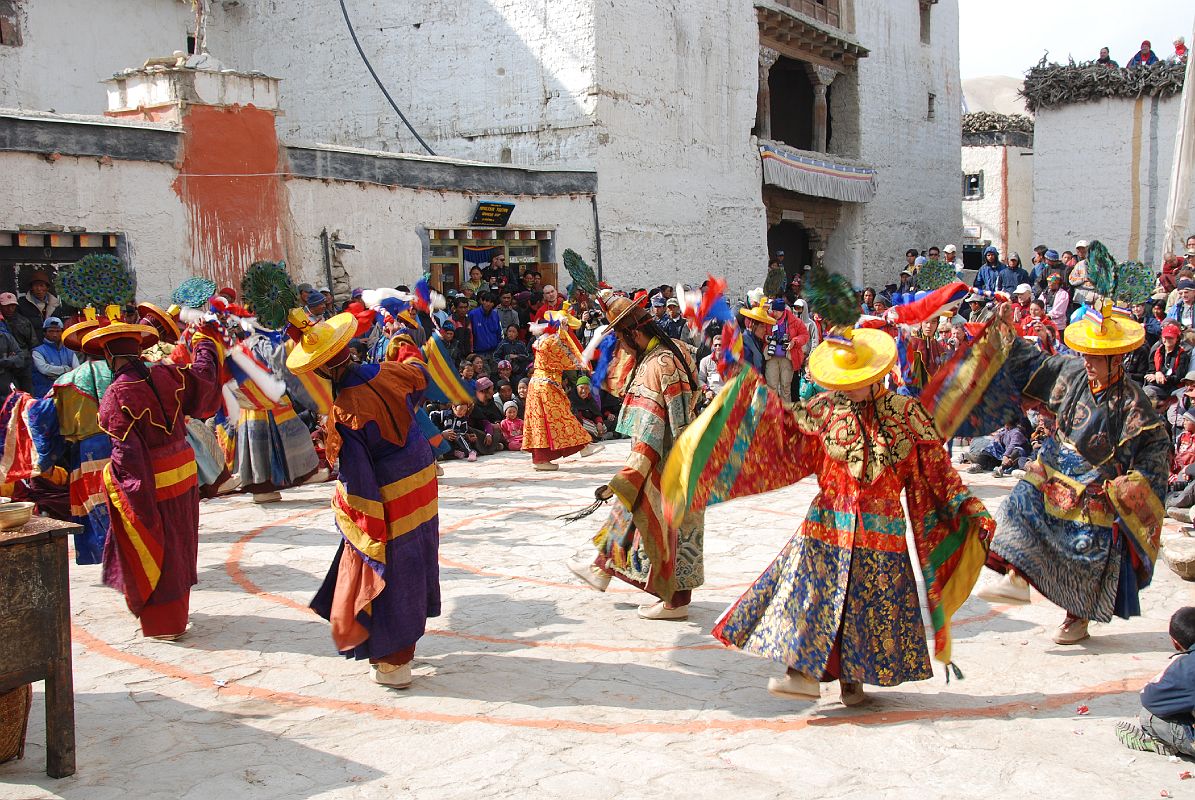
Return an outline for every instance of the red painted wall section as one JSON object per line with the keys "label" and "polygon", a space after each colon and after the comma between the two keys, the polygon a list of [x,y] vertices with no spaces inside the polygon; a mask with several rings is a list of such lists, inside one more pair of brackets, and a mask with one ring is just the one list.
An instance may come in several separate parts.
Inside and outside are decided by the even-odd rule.
{"label": "red painted wall section", "polygon": [[219,285],[237,288],[248,264],[261,259],[276,260],[285,257],[284,219],[288,213],[273,114],[251,106],[214,107],[198,105],[189,107],[183,121],[183,156],[181,170],[172,187],[188,209],[193,274],[209,277]]}

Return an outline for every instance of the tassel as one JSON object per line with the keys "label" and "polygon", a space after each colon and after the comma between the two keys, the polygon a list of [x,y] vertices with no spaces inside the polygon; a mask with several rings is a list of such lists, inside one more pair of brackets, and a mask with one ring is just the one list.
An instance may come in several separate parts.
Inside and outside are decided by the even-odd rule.
{"label": "tassel", "polygon": [[584,508],[568,514],[558,516],[554,519],[564,520],[567,525],[592,515],[610,499],[608,498],[600,500],[596,500],[592,503]]}
{"label": "tassel", "polygon": [[951,680],[951,672],[953,671],[956,680],[963,680],[964,676],[960,668],[952,661],[947,663],[945,668],[946,676],[946,683],[949,684]]}

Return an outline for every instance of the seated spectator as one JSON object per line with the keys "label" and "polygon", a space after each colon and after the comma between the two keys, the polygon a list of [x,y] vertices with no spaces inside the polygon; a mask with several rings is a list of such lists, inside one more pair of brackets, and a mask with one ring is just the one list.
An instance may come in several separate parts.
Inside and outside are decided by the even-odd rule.
{"label": "seated spectator", "polygon": [[1110,58],[1110,53],[1109,48],[1105,46],[1100,49],[1099,57],[1095,63],[1101,66],[1112,68],[1119,68],[1119,64]]}
{"label": "seated spectator", "polygon": [[971,453],[971,460],[975,463],[968,472],[978,473],[990,470],[998,477],[1009,475],[1013,469],[1023,468],[1025,460],[1029,454],[1029,439],[1026,433],[1023,420],[1011,415],[1006,419],[1004,427],[993,435],[988,445],[980,453]]}
{"label": "seated spectator", "polygon": [[472,360],[468,357],[459,364],[459,375],[463,382],[475,381],[476,377]]}
{"label": "seated spectator", "polygon": [[1139,49],[1126,64],[1126,68],[1133,68],[1141,66],[1148,66],[1156,63],[1159,59],[1152,49],[1151,41],[1147,40],[1143,40]]}
{"label": "seated spectator", "polygon": [[500,425],[510,451],[522,451],[524,423],[519,416],[519,407],[517,402],[510,400],[503,404],[504,418]]}
{"label": "seated spectator", "polygon": [[500,427],[504,413],[494,404],[494,383],[487,377],[482,377],[476,381],[475,402],[469,412],[469,426],[480,434],[474,447],[480,455],[490,455],[506,448],[506,443]]}
{"label": "seated spectator", "polygon": [[711,353],[700,360],[698,367],[698,378],[701,383],[701,389],[708,403],[721,389],[724,383],[722,376],[718,368],[722,357],[721,344],[721,335],[713,336]]}
{"label": "seated spectator", "polygon": [[522,341],[520,327],[511,325],[506,328],[504,340],[495,351],[495,358],[501,361],[509,362],[514,380],[527,375],[532,359],[531,351],[526,342]]}
{"label": "seated spectator", "polygon": [[1180,381],[1189,371],[1190,351],[1178,341],[1182,333],[1174,323],[1169,323],[1162,329],[1160,342],[1152,349],[1144,386],[1145,392],[1156,404],[1169,402],[1171,395],[1178,387]]}
{"label": "seated spectator", "polygon": [[514,388],[510,381],[505,379],[499,379],[495,384],[495,393],[494,402],[500,409],[504,407],[506,402],[514,401]]}
{"label": "seated spectator", "polygon": [[1189,329],[1195,326],[1195,279],[1184,277],[1177,281],[1176,286],[1178,297],[1178,301],[1166,310],[1166,317],[1174,322],[1182,329]]}
{"label": "seated spectator", "polygon": [[469,351],[463,347],[463,344],[457,336],[458,330],[456,325],[450,320],[443,322],[440,328],[440,334],[446,348],[450,357],[454,363],[462,362]]}
{"label": "seated spectator", "polygon": [[498,347],[502,340],[502,335],[498,314],[496,310],[496,299],[490,291],[484,291],[479,296],[480,306],[467,313],[471,325],[474,351],[488,359]]}
{"label": "seated spectator", "polygon": [[486,359],[481,355],[477,353],[471,353],[468,357],[472,365],[475,379],[479,380],[484,377],[489,377],[489,365]]}
{"label": "seated spectator", "polygon": [[1184,491],[1192,482],[1192,477],[1195,473],[1195,408],[1188,408],[1181,416],[1182,431],[1177,438],[1167,488],[1166,507],[1188,508],[1192,505],[1191,500],[1195,496],[1195,492],[1191,493],[1192,497],[1184,496]]}
{"label": "seated spectator", "polygon": [[1182,63],[1186,61],[1188,54],[1188,48],[1182,35],[1173,41],[1174,53],[1171,59],[1173,61]]}
{"label": "seated spectator", "polygon": [[[1030,308],[1033,297],[1032,289],[1027,281],[1017,286],[1012,293],[1012,321],[1014,325],[1020,326],[1023,322],[1031,317]],[[1021,336],[1026,336],[1024,332],[1018,330]]]}
{"label": "seated spectator", "polygon": [[1164,670],[1141,690],[1142,709],[1139,716],[1139,725],[1122,721],[1117,724],[1116,733],[1119,740],[1129,749],[1168,755],[1195,756],[1195,662],[1190,652],[1195,643],[1195,607],[1186,606],[1179,609],[1171,616],[1169,627],[1170,642],[1179,655],[1173,656]]}
{"label": "seated spectator", "polygon": [[529,378],[525,377],[519,380],[516,385],[515,400],[518,405],[520,418],[525,417],[525,407],[527,394],[529,387]]}
{"label": "seated spectator", "polygon": [[64,375],[77,367],[79,362],[76,353],[61,343],[63,327],[60,318],[51,316],[42,325],[44,338],[41,344],[32,350],[32,384],[34,397],[44,397],[58,377]]}
{"label": "seated spectator", "polygon": [[1069,292],[1064,288],[1063,275],[1059,272],[1051,272],[1047,280],[1047,289],[1041,297],[1047,315],[1057,330],[1064,330],[1068,322],[1070,298]]}
{"label": "seated spectator", "polygon": [[1052,320],[1047,316],[1044,303],[1040,300],[1035,300],[1030,303],[1029,316],[1021,321],[1017,326],[1019,335],[1027,339],[1033,339],[1038,348],[1048,354],[1053,354],[1057,351],[1058,331]]}
{"label": "seated spectator", "polygon": [[430,419],[442,432],[445,440],[449,443],[450,448],[442,458],[465,459],[471,462],[477,459],[476,445],[479,439],[479,432],[470,428],[468,419],[472,403],[458,403],[449,410],[440,409],[429,412]]}
{"label": "seated spectator", "polygon": [[570,406],[575,417],[580,421],[582,426],[596,442],[613,437],[609,435],[604,416],[593,394],[590,380],[588,376],[581,376],[577,381],[576,386],[570,394]]}

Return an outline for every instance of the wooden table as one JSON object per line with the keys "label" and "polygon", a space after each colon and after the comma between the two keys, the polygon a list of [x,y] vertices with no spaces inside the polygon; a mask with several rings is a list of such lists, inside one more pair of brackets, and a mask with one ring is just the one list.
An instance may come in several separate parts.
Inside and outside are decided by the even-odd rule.
{"label": "wooden table", "polygon": [[78,533],[82,526],[46,518],[34,518],[22,528],[0,532],[0,693],[40,680],[45,680],[47,747],[47,774],[57,779],[75,773],[75,740],[67,534]]}

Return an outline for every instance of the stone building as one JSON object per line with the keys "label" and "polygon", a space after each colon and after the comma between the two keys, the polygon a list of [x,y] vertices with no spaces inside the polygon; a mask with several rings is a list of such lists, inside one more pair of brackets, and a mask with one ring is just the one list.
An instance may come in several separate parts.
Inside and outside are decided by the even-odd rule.
{"label": "stone building", "polygon": [[[0,165],[18,164],[22,190],[15,203],[0,201],[0,236],[42,224],[119,235],[138,273],[172,275],[192,270],[233,278],[247,257],[284,256],[304,276],[318,279],[329,261],[326,230],[356,247],[335,251],[353,284],[410,282],[423,270],[458,282],[470,262],[501,249],[520,260],[553,266],[566,246],[590,258],[609,281],[628,287],[724,273],[739,290],[760,282],[769,249],[784,249],[791,270],[821,258],[859,283],[888,281],[905,248],[955,240],[960,229],[958,0],[706,0],[686,4],[649,0],[613,4],[586,0],[354,1],[346,4],[357,39],[383,84],[435,155],[429,155],[403,126],[362,63],[338,3],[324,0],[211,0],[204,31],[196,31],[190,3],[176,0],[108,0],[92,24],[79,24],[77,0],[0,0],[7,40],[0,44],[0,107],[14,109],[0,118]],[[251,180],[270,182],[274,204],[250,208],[246,225],[265,237],[243,237],[227,202],[214,231],[205,205],[215,199],[181,191],[179,160],[154,161],[167,194],[137,189],[141,177],[123,177],[138,161],[100,152],[95,174],[52,140],[68,128],[93,131],[98,139],[174,137],[184,152],[194,137],[183,114],[161,121],[152,110],[105,101],[95,82],[152,58],[194,49],[197,39],[247,81],[279,78],[270,113],[278,160],[274,170],[261,168],[265,152],[240,153],[259,165],[238,181],[234,157],[216,179],[243,193]],[[515,201],[511,225],[489,228],[470,224],[477,200]],[[39,111],[37,137],[5,137],[3,129],[23,126]],[[218,98],[208,98],[224,123],[246,119]],[[125,119],[105,123],[62,116],[110,113]],[[85,194],[106,182],[127,187],[127,193]],[[163,201],[139,208],[139,197]]]}
{"label": "stone building", "polygon": [[992,244],[1000,251],[1002,260],[1015,251],[1027,265],[1034,245],[1032,233],[1033,189],[1033,123],[1024,116],[987,113],[966,114],[963,119],[962,148],[963,184],[962,190],[963,256],[969,267],[979,268],[982,248]]}

